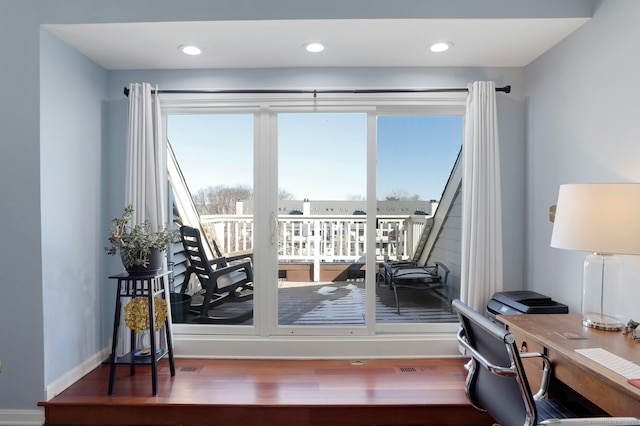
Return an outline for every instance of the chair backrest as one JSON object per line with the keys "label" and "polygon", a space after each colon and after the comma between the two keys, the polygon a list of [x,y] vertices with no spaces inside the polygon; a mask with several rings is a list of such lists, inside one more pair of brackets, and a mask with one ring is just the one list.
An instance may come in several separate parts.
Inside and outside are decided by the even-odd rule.
{"label": "chair backrest", "polygon": [[500,425],[536,425],[538,421],[536,407],[522,364],[514,337],[503,328],[472,309],[459,300],[453,300],[453,306],[459,317],[462,327],[458,335],[458,339],[471,359],[466,385],[467,396],[475,407],[487,411]]}
{"label": "chair backrest", "polygon": [[[185,254],[189,262],[188,272],[193,272],[200,278],[208,279],[213,270],[210,262],[207,258],[206,253],[203,246],[203,242],[201,234],[199,230],[190,226],[184,225],[180,227],[180,233]],[[223,262],[225,258],[218,258]],[[222,267],[226,265],[216,265]]]}

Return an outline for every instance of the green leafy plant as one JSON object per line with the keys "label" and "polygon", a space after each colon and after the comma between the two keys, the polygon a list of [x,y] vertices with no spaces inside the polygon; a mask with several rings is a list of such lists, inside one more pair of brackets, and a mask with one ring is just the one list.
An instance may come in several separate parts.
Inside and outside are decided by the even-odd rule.
{"label": "green leafy plant", "polygon": [[170,244],[179,240],[179,236],[178,231],[165,227],[156,232],[151,232],[151,225],[148,219],[141,224],[130,226],[130,221],[134,210],[132,204],[125,208],[122,217],[112,219],[112,226],[109,230],[109,246],[105,248],[107,254],[112,255],[120,254],[125,267],[139,266],[148,267],[149,256],[153,248],[162,252],[166,252]]}

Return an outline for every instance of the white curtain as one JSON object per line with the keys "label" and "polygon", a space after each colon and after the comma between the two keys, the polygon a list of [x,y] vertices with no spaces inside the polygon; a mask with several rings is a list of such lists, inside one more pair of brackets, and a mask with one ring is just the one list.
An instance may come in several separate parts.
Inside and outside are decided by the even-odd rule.
{"label": "white curtain", "polygon": [[152,87],[147,83],[134,83],[129,85],[129,106],[127,142],[125,205],[134,205],[134,224],[142,223],[145,219],[149,219],[153,231],[158,230],[168,223],[166,216],[167,209],[166,197],[167,191],[167,151],[166,140],[162,134],[162,127],[160,109],[160,103],[157,95],[152,93]]}
{"label": "white curtain", "polygon": [[[126,158],[125,205],[131,204],[134,209],[132,220],[133,224],[139,224],[148,218],[152,230],[157,231],[167,224],[167,148],[166,139],[162,133],[162,126],[159,100],[157,94],[152,93],[152,89],[149,83],[131,83],[129,87],[129,105],[126,147],[127,151]],[[120,333],[120,347],[123,353],[130,351],[128,333]],[[157,333],[156,341],[163,345],[167,345],[163,333]],[[169,300],[169,285],[165,281],[165,298]],[[122,318],[120,329],[127,330]],[[169,303],[167,315],[171,314]],[[164,259],[164,270],[167,266]]]}
{"label": "white curtain", "polygon": [[500,154],[498,136],[495,83],[487,81],[470,83],[466,109],[465,130],[462,160],[463,169],[462,188],[463,200],[462,205],[461,292],[460,299],[478,312],[484,312],[487,304],[494,293],[503,290],[502,244],[501,190],[500,179]]}

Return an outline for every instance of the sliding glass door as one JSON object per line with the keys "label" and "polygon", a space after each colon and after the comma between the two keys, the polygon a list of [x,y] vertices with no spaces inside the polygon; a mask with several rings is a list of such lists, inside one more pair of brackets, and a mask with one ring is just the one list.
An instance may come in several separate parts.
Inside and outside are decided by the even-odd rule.
{"label": "sliding glass door", "polygon": [[278,214],[278,326],[289,326],[286,333],[296,333],[296,326],[331,327],[364,326],[366,294],[364,276],[366,257],[365,245],[367,173],[366,155],[367,151],[367,113],[317,113],[281,113],[277,115],[278,180],[279,193]]}
{"label": "sliding glass door", "polygon": [[[426,332],[438,324],[455,323],[445,292],[395,290],[379,279],[379,267],[389,261],[414,262],[419,265],[445,262],[452,272],[448,280],[454,297],[459,287],[459,205],[455,205],[459,186],[451,180],[462,141],[462,114],[430,114],[434,109],[411,105],[340,104],[309,106],[307,101],[265,101],[241,103],[240,107],[193,104],[184,110],[174,105],[167,117],[167,135],[176,160],[177,177],[172,178],[175,208],[182,221],[200,226],[211,248],[212,257],[249,252],[253,253],[254,299],[249,303],[224,303],[212,309],[211,316],[232,315],[240,309],[254,309],[253,319],[232,324],[203,326],[189,318],[183,328],[187,333],[271,336],[374,336],[379,333]],[[182,282],[185,265],[177,259],[174,287],[185,284],[196,299],[202,285],[195,280]],[[445,213],[440,206],[448,190]]]}
{"label": "sliding glass door", "polygon": [[[167,119],[167,134],[171,151],[168,164],[173,196],[173,209],[181,223],[196,228],[200,231],[204,249],[209,260],[245,255],[255,256],[253,244],[253,205],[254,159],[253,153],[254,139],[254,114],[201,114],[169,115]],[[228,295],[235,296],[228,290],[216,289],[211,296],[211,308],[205,313],[197,313],[205,298],[207,286],[213,287],[215,282],[201,282],[194,274],[185,282],[186,260],[183,253],[178,252],[174,259],[174,291],[181,291],[181,286],[186,286],[185,293],[192,295],[191,312],[185,317],[188,323],[207,325],[224,323],[220,318],[228,318],[227,325],[242,326],[254,325],[253,319],[247,320],[247,312],[253,311],[255,299],[236,303],[233,297],[223,298]],[[228,284],[225,277],[221,277],[219,285]]]}
{"label": "sliding glass door", "polygon": [[[450,310],[450,294],[459,294],[456,282],[460,251],[460,213],[450,204],[442,205],[449,213],[440,215],[443,219],[433,220],[446,191],[457,194],[459,183],[450,179],[462,144],[462,116],[410,115],[380,115],[377,120],[377,146],[376,189],[378,204],[377,218],[378,230],[378,256],[383,266],[398,262],[403,263],[394,280],[392,272],[385,275],[386,280],[378,282],[376,289],[376,315],[378,324],[422,324],[455,322],[456,318]],[[454,270],[445,283],[449,288],[431,289],[426,285],[420,283],[420,278],[410,279],[408,266],[434,266],[436,261]]]}

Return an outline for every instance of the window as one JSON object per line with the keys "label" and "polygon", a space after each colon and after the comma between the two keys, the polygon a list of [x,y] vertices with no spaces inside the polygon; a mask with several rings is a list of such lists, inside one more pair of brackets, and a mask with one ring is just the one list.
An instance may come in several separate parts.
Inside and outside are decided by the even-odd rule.
{"label": "window", "polygon": [[[409,115],[387,115],[377,117],[377,199],[392,203],[385,214],[378,213],[377,220],[380,225],[380,233],[382,256],[392,260],[404,261],[416,258],[415,248],[423,232],[431,230],[429,220],[435,213],[435,204],[429,200],[440,200],[461,148],[462,140],[462,116]],[[382,324],[411,323],[456,322],[456,318],[449,310],[449,301],[443,291],[418,291],[399,293],[397,303],[403,306],[399,314],[395,301],[384,297],[384,289],[378,289],[378,299],[387,302],[377,304],[377,322]],[[451,234],[453,217],[449,221],[437,251],[425,259],[432,266],[436,260],[446,265],[459,264],[459,241]],[[451,282],[447,279],[453,294],[459,294],[459,283],[452,278]],[[414,215],[409,212],[424,211],[428,215]],[[459,228],[459,224],[453,224],[453,229]],[[405,207],[408,202],[413,208]],[[429,250],[428,246],[422,250]]]}
{"label": "window", "polygon": [[[367,186],[366,160],[367,144],[367,114],[363,113],[282,113],[277,115],[278,175],[278,186],[294,200],[303,200],[303,215],[294,217],[284,215],[279,218],[278,236],[279,240],[278,269],[292,272],[278,284],[278,326],[288,334],[299,334],[301,326],[361,327],[365,326],[365,285],[348,280],[348,269],[364,267],[366,253],[359,235],[355,235],[358,229],[364,229],[366,216],[357,223],[351,215],[336,213],[346,201],[357,199],[365,206]],[[310,215],[313,204],[325,205],[324,215]],[[293,272],[303,266],[307,267],[303,272],[294,276]]]}
{"label": "window", "polygon": [[[464,98],[447,101],[409,98],[338,99],[309,102],[308,98],[215,100],[172,95],[163,97],[168,139],[203,223],[214,223],[210,237],[217,239],[227,254],[250,247],[254,254],[255,291],[253,320],[232,326],[178,325],[175,331],[190,334],[221,335],[228,334],[261,336],[266,339],[282,336],[337,336],[358,335],[365,344],[390,334],[454,332],[456,321],[436,294],[405,297],[402,316],[397,314],[394,293],[377,282],[376,267],[384,259],[412,260],[423,229],[434,226],[432,219],[461,147]],[[430,254],[438,259],[460,257],[453,235],[441,230],[445,248],[429,247]]]}

